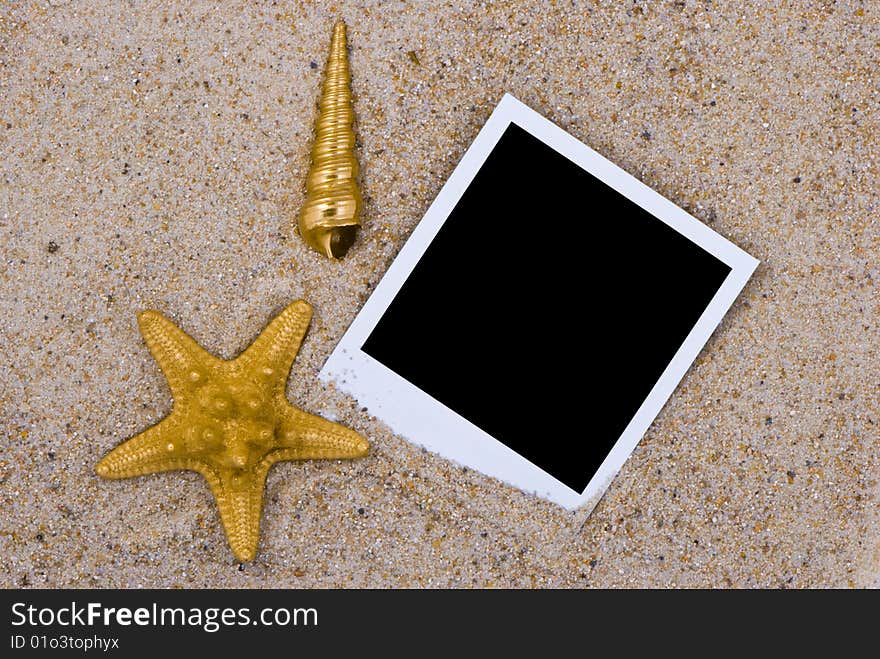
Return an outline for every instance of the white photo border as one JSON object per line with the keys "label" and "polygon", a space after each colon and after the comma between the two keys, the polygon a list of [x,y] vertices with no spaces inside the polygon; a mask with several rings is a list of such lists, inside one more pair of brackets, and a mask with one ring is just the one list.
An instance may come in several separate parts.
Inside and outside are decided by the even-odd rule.
{"label": "white photo border", "polygon": [[[506,93],[323,367],[318,377],[325,382],[333,381],[397,433],[430,451],[571,509],[595,505],[649,427],[753,273],[759,262],[747,253],[511,95]],[[517,125],[563,155],[731,267],[731,271],[582,493],[572,489],[361,350],[362,346],[511,122]]]}

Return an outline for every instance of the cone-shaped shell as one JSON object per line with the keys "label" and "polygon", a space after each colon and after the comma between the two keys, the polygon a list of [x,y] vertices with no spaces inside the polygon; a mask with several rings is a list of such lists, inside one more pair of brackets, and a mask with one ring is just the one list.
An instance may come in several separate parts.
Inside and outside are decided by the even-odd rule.
{"label": "cone-shaped shell", "polygon": [[320,100],[310,167],[307,180],[306,199],[299,217],[299,230],[306,242],[317,251],[331,258],[341,258],[355,240],[362,200],[357,183],[358,167],[354,152],[355,136],[353,128],[354,116],[351,95],[345,23],[340,20],[334,28],[323,88]]}

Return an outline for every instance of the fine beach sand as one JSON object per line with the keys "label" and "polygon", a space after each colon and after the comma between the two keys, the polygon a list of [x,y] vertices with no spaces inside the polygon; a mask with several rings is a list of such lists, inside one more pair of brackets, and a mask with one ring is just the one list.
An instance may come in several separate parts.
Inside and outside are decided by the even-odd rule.
{"label": "fine beach sand", "polygon": [[[769,12],[759,3],[547,3],[214,2],[41,0],[0,5],[0,557],[0,585],[41,587],[634,586],[807,587],[873,585],[878,575],[877,478],[880,471],[880,123],[877,85],[880,9],[866,2],[817,2]],[[761,260],[756,274],[588,520],[428,453],[396,436],[346,396],[320,384],[317,372],[502,95],[507,90]],[[136,330],[137,312],[160,309],[216,355],[230,359],[250,343],[274,313],[300,296],[315,305],[315,318],[289,380],[291,402],[360,430],[374,445],[370,458],[351,462],[281,463],[268,475],[258,560],[240,567],[229,550],[208,487],[196,474],[177,472],[120,481],[101,480],[93,471],[100,456],[171,411],[170,391]],[[310,251],[295,232],[318,97],[333,21],[347,20],[366,222],[348,257],[335,264]],[[554,411],[572,416],[571,436],[535,438],[558,443],[589,440],[592,410],[588,386],[582,409]],[[549,216],[564,243],[590,249],[588,226]],[[567,310],[549,308],[546,322],[564,321]],[[603,387],[599,372],[583,374],[590,387]]]}

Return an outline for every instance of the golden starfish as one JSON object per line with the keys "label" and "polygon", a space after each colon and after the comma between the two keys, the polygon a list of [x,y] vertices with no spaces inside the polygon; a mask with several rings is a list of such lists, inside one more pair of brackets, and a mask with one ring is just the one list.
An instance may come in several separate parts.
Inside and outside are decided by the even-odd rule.
{"label": "golden starfish", "polygon": [[276,461],[289,460],[357,458],[366,455],[370,445],[358,433],[290,405],[285,394],[287,378],[311,319],[311,306],[303,300],[294,302],[281,312],[243,353],[230,362],[212,356],[162,314],[148,310],[139,315],[139,327],[146,343],[168,381],[174,401],[171,414],[156,425],[116,447],[99,462],[95,471],[105,478],[118,479],[171,470],[192,470],[204,476],[213,492],[230,546],[237,559],[244,562],[255,559],[258,540],[263,490],[268,470]]}

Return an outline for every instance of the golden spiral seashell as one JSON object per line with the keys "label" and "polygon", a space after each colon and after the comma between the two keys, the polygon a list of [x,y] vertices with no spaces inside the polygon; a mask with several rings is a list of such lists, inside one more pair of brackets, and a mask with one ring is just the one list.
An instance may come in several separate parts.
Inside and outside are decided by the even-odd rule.
{"label": "golden spiral seashell", "polygon": [[354,115],[350,87],[350,80],[345,22],[339,20],[334,27],[318,114],[306,188],[306,199],[299,216],[299,230],[306,242],[317,251],[331,258],[342,258],[353,243],[356,235],[362,201],[357,183],[358,165],[355,155]]}

